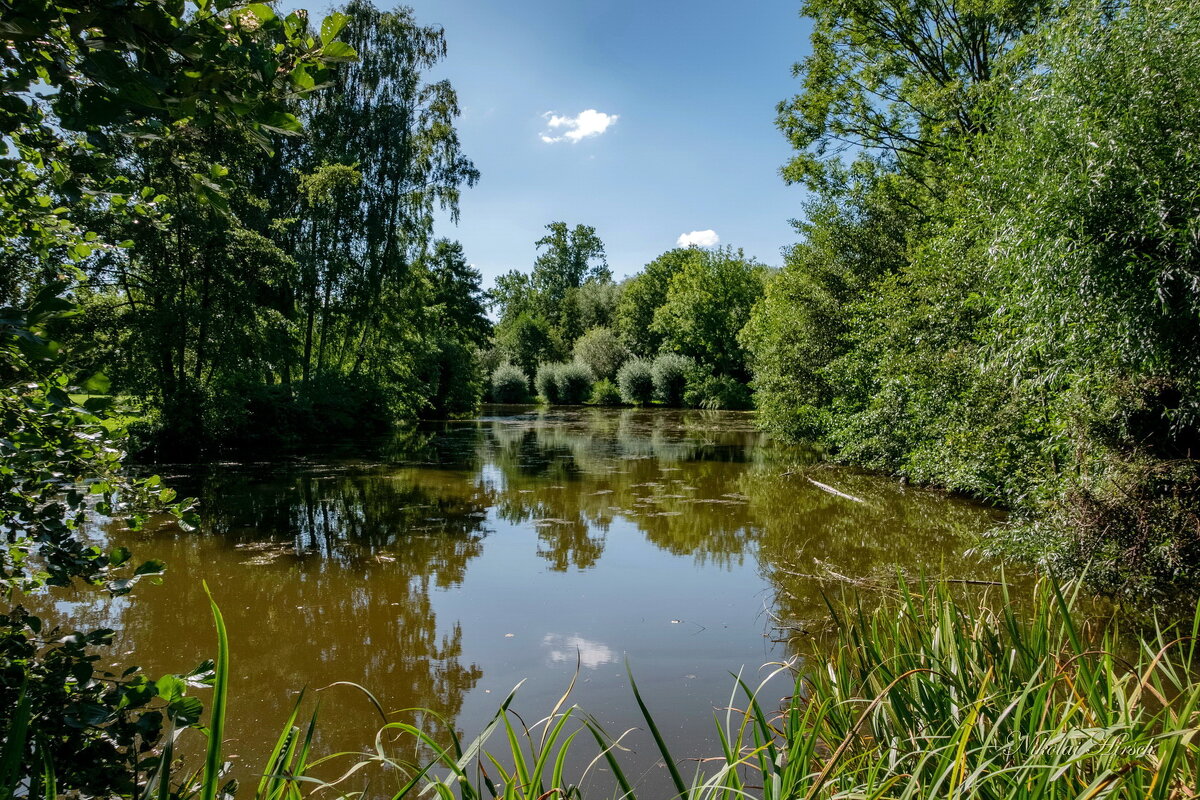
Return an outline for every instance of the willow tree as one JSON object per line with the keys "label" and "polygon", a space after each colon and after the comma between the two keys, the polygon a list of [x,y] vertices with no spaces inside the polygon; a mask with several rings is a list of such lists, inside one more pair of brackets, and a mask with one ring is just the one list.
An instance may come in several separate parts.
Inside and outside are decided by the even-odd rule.
{"label": "willow tree", "polygon": [[431,245],[434,216],[440,208],[456,221],[461,187],[475,184],[480,174],[463,153],[453,124],[460,112],[455,91],[447,81],[427,82],[424,74],[447,54],[442,28],[419,25],[408,7],[384,13],[368,2],[352,2],[341,10],[350,19],[342,37],[362,56],[336,73],[330,86],[300,112],[309,137],[298,159],[306,189],[293,237],[301,288],[297,301],[304,320],[303,374],[328,373],[340,374],[385,373],[396,349],[380,335],[386,318],[402,317],[414,310],[401,303],[416,260]]}

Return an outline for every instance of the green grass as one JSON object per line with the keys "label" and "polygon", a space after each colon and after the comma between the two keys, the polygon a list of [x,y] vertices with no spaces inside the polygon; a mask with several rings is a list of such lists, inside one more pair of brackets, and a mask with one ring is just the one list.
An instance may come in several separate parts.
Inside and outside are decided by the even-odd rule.
{"label": "green grass", "polygon": [[[1038,586],[1031,603],[1016,604],[1002,589],[991,598],[963,600],[944,583],[908,586],[901,582],[895,592],[870,598],[851,594],[830,603],[831,635],[814,640],[788,702],[766,707],[756,691],[738,678],[730,708],[715,721],[721,748],[685,776],[675,755],[656,726],[651,709],[630,674],[631,688],[680,798],[811,800],[818,798],[978,798],[982,799],[1187,798],[1196,796],[1200,691],[1195,668],[1198,615],[1181,629],[1155,627],[1126,638],[1113,620],[1082,623],[1070,594],[1047,582]],[[569,702],[570,688],[545,718],[527,727],[511,709],[511,693],[479,736],[466,743],[453,734],[445,741],[407,723],[389,722],[379,731],[373,751],[310,758],[316,713],[303,729],[297,726],[298,703],[283,729],[253,796],[261,800],[289,800],[303,796],[536,800],[583,797],[590,770],[602,764],[612,777],[594,796],[639,797],[621,767],[621,745]],[[177,795],[214,798],[219,780],[219,736],[213,736],[203,778]],[[567,774],[567,754],[582,747],[591,764],[579,774]],[[315,767],[338,764],[346,771],[341,780],[323,782],[311,777]],[[208,730],[219,733],[225,706],[219,691]],[[356,775],[373,774],[367,793],[348,789]],[[228,646],[221,637],[217,674],[228,670]],[[169,775],[159,775],[154,784],[165,787]]]}

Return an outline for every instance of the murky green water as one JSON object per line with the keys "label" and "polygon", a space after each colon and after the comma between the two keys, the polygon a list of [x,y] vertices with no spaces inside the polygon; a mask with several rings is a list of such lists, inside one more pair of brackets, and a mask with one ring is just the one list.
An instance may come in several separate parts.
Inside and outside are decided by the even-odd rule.
{"label": "murky green water", "polygon": [[[976,534],[995,521],[995,511],[874,476],[817,465],[803,451],[770,442],[744,413],[590,410],[513,413],[423,428],[392,440],[322,457],[219,464],[169,477],[169,483],[201,498],[205,522],[200,532],[109,533],[144,558],[161,558],[170,566],[166,583],[114,600],[81,592],[59,600],[58,611],[76,626],[108,626],[120,631],[112,662],[141,664],[152,674],[187,670],[216,649],[201,580],[210,585],[228,622],[234,658],[228,748],[243,779],[262,761],[299,688],[352,680],[373,690],[386,709],[432,708],[470,737],[483,726],[509,691],[524,679],[516,707],[530,723],[549,711],[579,666],[580,674],[573,700],[616,732],[641,724],[625,673],[626,658],[677,756],[713,754],[713,709],[726,706],[736,671],[756,682],[764,664],[792,656],[786,638],[824,616],[821,591],[837,591],[846,579],[921,568],[967,578],[990,577],[995,571],[966,554]],[[324,691],[320,750],[369,747],[379,722],[367,702],[351,688]],[[653,786],[663,781],[649,736],[637,731],[628,738],[630,771]]]}

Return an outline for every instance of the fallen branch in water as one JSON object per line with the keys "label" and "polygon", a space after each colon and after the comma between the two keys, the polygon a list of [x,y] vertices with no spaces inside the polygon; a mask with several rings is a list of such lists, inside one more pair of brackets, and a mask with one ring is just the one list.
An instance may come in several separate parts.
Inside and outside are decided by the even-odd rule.
{"label": "fallen branch in water", "polygon": [[805,477],[809,482],[818,488],[833,495],[859,503],[865,504],[865,501],[857,497],[847,494],[828,485],[817,481],[809,477]]}

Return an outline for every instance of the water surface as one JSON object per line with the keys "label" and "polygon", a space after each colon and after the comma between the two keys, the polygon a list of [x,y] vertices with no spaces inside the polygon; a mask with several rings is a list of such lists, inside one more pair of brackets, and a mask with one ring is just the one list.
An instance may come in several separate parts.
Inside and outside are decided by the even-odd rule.
{"label": "water surface", "polygon": [[[311,457],[214,464],[165,476],[170,484],[201,499],[204,527],[190,534],[169,526],[137,534],[109,526],[108,537],[169,565],[165,583],[117,600],[77,591],[56,603],[69,625],[116,628],[113,664],[138,663],[154,674],[185,671],[214,652],[214,636],[200,581],[208,581],[227,621],[234,656],[228,750],[244,780],[263,759],[299,690],[350,680],[370,688],[387,710],[429,708],[469,737],[482,728],[511,688],[525,679],[515,706],[530,723],[549,711],[579,669],[573,700],[615,733],[641,724],[625,673],[627,659],[677,756],[710,755],[718,748],[711,731],[714,709],[727,706],[735,672],[756,683],[764,665],[793,657],[791,639],[825,617],[823,596],[846,582],[902,569],[977,578],[995,574],[967,553],[978,533],[995,522],[996,512],[942,494],[908,488],[886,478],[817,464],[810,453],[770,441],[741,413],[587,409],[562,411],[511,411],[467,422],[433,424],[378,442]],[[379,720],[367,702],[350,687],[323,691],[322,750],[370,747]],[[665,781],[648,736],[638,730],[628,738],[630,772],[653,787]],[[767,691],[772,703],[789,687],[785,680]]]}

